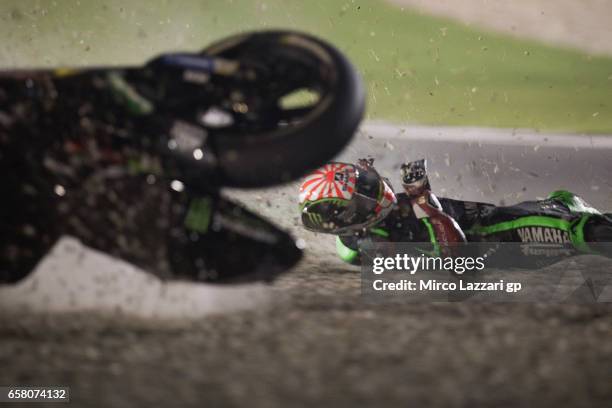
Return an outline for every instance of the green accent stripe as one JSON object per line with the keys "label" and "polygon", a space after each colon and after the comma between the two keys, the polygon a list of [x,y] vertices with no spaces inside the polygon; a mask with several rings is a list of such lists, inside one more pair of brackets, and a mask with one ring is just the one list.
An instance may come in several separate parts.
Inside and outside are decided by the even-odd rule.
{"label": "green accent stripe", "polygon": [[111,91],[120,99],[131,113],[138,115],[147,115],[153,112],[154,106],[151,102],[142,96],[126,81],[124,77],[116,73],[109,73],[107,77],[109,81]]}
{"label": "green accent stripe", "polygon": [[198,199],[194,199],[190,204],[188,212],[184,222],[185,226],[189,229],[201,233],[206,233],[209,227],[211,218],[212,202],[210,198],[200,198]]}
{"label": "green accent stripe", "polygon": [[556,218],[544,216],[529,216],[488,226],[473,226],[468,232],[469,234],[480,235],[486,235],[510,230],[525,227],[537,226],[555,228],[570,232],[571,223],[568,221]]}
{"label": "green accent stripe", "polygon": [[389,237],[389,233],[385,230],[381,228],[373,228],[369,230],[371,231],[370,232],[376,235],[387,238]]}
{"label": "green accent stripe", "polygon": [[435,230],[434,230],[433,226],[430,221],[428,217],[421,219],[425,225],[427,229],[431,244],[433,245],[434,249],[433,253],[435,257],[441,253],[439,244],[436,238]]}
{"label": "green accent stripe", "polygon": [[341,240],[338,235],[336,238],[336,247],[337,253],[342,260],[346,262],[351,263],[358,257],[358,251],[352,249],[346,246]]}
{"label": "green accent stripe", "polygon": [[546,227],[559,229],[568,232],[572,243],[576,249],[585,252],[592,252],[585,240],[584,233],[584,226],[588,220],[593,214],[585,213],[577,220],[573,222],[556,218],[543,216],[529,216],[510,221],[500,223],[489,226],[476,226],[469,230],[467,234],[480,235],[487,235],[519,228],[528,227]]}
{"label": "green accent stripe", "polygon": [[586,252],[593,252],[589,247],[585,240],[584,235],[584,226],[592,214],[584,214],[575,224],[571,229],[570,233],[570,237],[573,244],[578,250]]}

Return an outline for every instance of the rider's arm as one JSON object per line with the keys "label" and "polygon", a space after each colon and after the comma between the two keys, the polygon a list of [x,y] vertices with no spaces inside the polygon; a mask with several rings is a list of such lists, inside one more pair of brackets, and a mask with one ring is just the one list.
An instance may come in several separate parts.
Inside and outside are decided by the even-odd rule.
{"label": "rider's arm", "polygon": [[417,219],[421,220],[426,226],[432,242],[440,248],[442,255],[453,255],[453,249],[457,246],[452,244],[466,242],[465,235],[456,221],[442,210],[443,209],[435,195],[431,191],[426,169],[426,164],[425,159],[413,162],[402,165],[402,183],[408,197],[413,212]]}
{"label": "rider's arm", "polygon": [[444,212],[438,200],[432,192],[426,189],[420,195],[411,197],[410,200],[416,218],[422,220],[435,236],[436,242],[441,245],[442,252],[445,254],[445,246],[447,253],[449,248],[446,244],[460,243],[466,241],[465,235],[459,225],[454,219]]}

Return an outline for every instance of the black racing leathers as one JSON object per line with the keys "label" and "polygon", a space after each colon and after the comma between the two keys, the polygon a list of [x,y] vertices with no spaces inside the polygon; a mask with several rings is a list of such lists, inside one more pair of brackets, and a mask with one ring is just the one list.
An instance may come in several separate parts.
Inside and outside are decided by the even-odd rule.
{"label": "black racing leathers", "polygon": [[[543,254],[542,247],[547,247],[546,253],[551,261],[557,258],[586,252],[593,252],[593,242],[612,242],[612,216],[601,213],[583,201],[580,197],[565,191],[556,191],[545,200],[527,201],[511,206],[502,207],[486,203],[457,200],[446,198],[439,198],[443,211],[455,220],[466,235],[468,242],[502,243],[506,242],[521,243],[531,243],[531,252],[523,250],[521,254],[522,259],[516,259],[515,265],[525,267],[543,265],[551,262],[540,262]],[[359,263],[359,245],[365,241],[386,242],[421,242],[436,245],[445,245],[439,239],[427,218],[417,219],[412,211],[408,197],[403,193],[397,195],[398,203],[396,207],[387,218],[375,226],[352,235],[338,236],[337,247],[340,257],[348,262]]]}

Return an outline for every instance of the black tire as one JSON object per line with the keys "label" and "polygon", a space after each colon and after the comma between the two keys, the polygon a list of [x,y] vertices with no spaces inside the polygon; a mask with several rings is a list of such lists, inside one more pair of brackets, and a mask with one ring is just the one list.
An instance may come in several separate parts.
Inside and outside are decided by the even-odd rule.
{"label": "black tire", "polygon": [[262,187],[292,180],[333,158],[352,138],[363,116],[365,105],[365,97],[361,81],[354,67],[336,48],[321,40],[306,34],[284,31],[273,31],[248,34],[227,38],[202,51],[208,55],[232,59],[256,58],[264,46],[270,52],[285,52],[289,55],[301,55],[316,59],[320,66],[319,70],[326,80],[327,91],[300,123],[290,125],[285,128],[279,127],[271,131],[245,135],[219,135],[213,142],[218,157],[221,183],[228,186],[241,187]]}
{"label": "black tire", "polygon": [[585,227],[585,239],[587,242],[604,243],[612,243],[612,214],[607,213],[605,214],[592,216],[586,223]]}

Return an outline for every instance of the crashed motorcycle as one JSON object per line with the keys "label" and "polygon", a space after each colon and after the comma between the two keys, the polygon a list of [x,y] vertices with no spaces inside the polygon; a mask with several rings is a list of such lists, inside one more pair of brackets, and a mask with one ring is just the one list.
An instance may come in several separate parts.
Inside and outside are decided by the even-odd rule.
{"label": "crashed motorcycle", "polygon": [[266,220],[221,196],[221,187],[263,187],[292,180],[334,156],[351,139],[364,113],[364,93],[356,70],[338,50],[326,42],[306,34],[287,31],[265,31],[238,35],[220,41],[197,53],[164,54],[138,67],[74,68],[0,71],[0,176],[2,183],[2,229],[0,233],[0,282],[16,282],[28,275],[61,236],[77,237],[84,245],[130,262],[163,278],[180,278],[211,282],[232,282],[270,280],[296,263],[302,255],[289,235]]}

